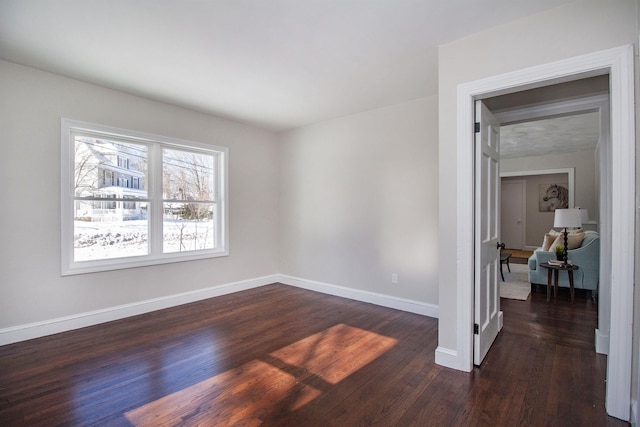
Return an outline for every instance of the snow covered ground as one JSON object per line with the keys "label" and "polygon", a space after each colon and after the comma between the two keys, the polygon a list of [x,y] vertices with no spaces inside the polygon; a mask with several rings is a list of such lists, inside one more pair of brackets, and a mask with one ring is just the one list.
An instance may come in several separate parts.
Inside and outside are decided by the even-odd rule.
{"label": "snow covered ground", "polygon": [[[130,221],[110,222],[94,222],[74,221],[74,261],[84,261],[135,256],[147,255],[149,251],[148,246],[148,220],[134,220]],[[198,221],[164,219],[163,226],[163,249],[165,253],[185,251],[209,248],[213,248],[215,235],[214,222],[210,220]]]}

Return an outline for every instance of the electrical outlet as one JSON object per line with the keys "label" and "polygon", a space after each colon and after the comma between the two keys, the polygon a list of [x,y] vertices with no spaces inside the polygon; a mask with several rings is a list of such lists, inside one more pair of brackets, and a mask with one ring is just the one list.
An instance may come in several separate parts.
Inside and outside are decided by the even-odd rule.
{"label": "electrical outlet", "polygon": [[396,273],[392,273],[391,282],[393,284],[398,284],[398,274]]}

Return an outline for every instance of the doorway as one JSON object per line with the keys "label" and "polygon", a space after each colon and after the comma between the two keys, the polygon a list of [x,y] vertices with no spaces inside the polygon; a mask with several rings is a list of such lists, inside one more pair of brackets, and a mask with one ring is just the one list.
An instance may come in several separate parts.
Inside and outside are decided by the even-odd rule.
{"label": "doorway", "polygon": [[[530,68],[464,84],[458,86],[457,167],[458,176],[457,211],[457,300],[456,332],[458,345],[455,353],[443,354],[464,370],[470,371],[472,367],[473,323],[473,298],[474,244],[469,241],[474,229],[473,175],[469,167],[473,157],[473,100],[488,98],[500,94],[516,92],[525,88],[541,87],[591,76],[608,74],[611,82],[611,143],[602,165],[609,169],[600,175],[610,177],[609,182],[602,182],[602,194],[611,194],[610,215],[601,217],[602,233],[610,235],[609,252],[605,254],[611,263],[611,295],[610,338],[606,395],[607,413],[624,420],[629,418],[631,378],[631,338],[634,262],[635,143],[633,69],[634,56],[632,46],[625,46]],[[615,225],[611,220],[615,213]]]}
{"label": "doorway", "polygon": [[[506,154],[501,161],[501,177],[520,178],[525,177],[533,187],[529,189],[529,202],[527,212],[531,220],[528,225],[528,250],[534,250],[541,245],[542,236],[552,227],[552,218],[549,213],[540,212],[536,207],[535,192],[538,184],[553,182],[552,175],[562,174],[568,178],[557,182],[566,183],[569,193],[568,208],[579,207],[590,213],[589,220],[583,228],[599,232],[601,245],[600,268],[600,283],[610,283],[611,271],[611,232],[605,232],[612,216],[610,114],[609,74],[574,81],[487,99],[487,103],[495,108],[505,105],[509,107],[496,112],[499,121],[511,130],[506,134],[517,135],[524,141],[523,148],[517,148],[513,137],[503,139]],[[594,333],[596,353],[609,354],[609,341],[611,321],[611,286],[601,286],[598,297],[598,326]],[[532,105],[516,105],[521,93],[524,100],[544,101]],[[555,99],[548,93],[564,93],[560,99]],[[524,137],[524,131],[528,131],[532,134]],[[555,135],[553,131],[557,131],[565,136]],[[553,166],[557,169],[547,169]]]}
{"label": "doorway", "polygon": [[526,217],[526,181],[521,179],[504,181],[504,178],[501,182],[501,211],[500,216],[501,242],[505,244],[507,249],[523,250],[525,243]]}

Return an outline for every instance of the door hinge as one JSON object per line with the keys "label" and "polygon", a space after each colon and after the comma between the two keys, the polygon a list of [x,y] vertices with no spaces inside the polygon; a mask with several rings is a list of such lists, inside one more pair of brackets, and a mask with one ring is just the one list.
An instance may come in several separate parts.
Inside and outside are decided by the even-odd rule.
{"label": "door hinge", "polygon": [[474,335],[478,335],[479,333],[479,326],[478,324],[474,324]]}
{"label": "door hinge", "polygon": [[474,127],[474,132],[476,133],[480,132],[480,124],[479,122],[475,122]]}

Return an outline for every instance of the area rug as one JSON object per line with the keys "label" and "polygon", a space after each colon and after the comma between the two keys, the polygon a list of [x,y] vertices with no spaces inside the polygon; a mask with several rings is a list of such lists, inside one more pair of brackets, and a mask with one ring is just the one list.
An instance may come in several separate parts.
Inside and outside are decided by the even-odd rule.
{"label": "area rug", "polygon": [[530,284],[528,280],[528,265],[516,264],[510,263],[511,272],[509,272],[506,264],[502,266],[504,275],[505,281],[500,281],[500,297],[503,298],[521,300],[527,300],[530,294]]}

